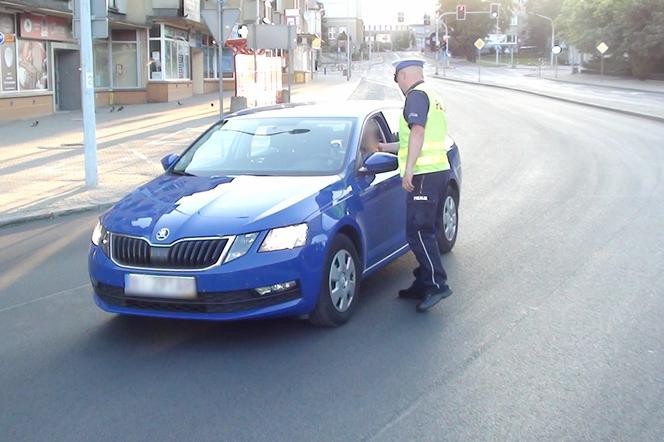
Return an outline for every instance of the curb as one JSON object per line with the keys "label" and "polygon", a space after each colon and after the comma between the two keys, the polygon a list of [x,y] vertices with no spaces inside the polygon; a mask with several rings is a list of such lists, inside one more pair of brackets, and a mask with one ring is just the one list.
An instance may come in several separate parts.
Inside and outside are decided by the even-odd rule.
{"label": "curb", "polygon": [[562,97],[529,90],[516,88],[502,85],[485,83],[480,83],[473,81],[455,79],[433,75],[432,77],[440,80],[461,83],[471,85],[475,85],[488,87],[519,92],[556,100],[569,103],[580,105],[627,115],[664,123],[664,116],[659,116],[632,111],[591,103],[581,101]]}
{"label": "curb", "polygon": [[44,211],[28,215],[19,215],[5,219],[0,219],[0,228],[9,227],[29,222],[48,219],[52,219],[68,215],[86,212],[95,211],[101,212],[113,206],[117,201],[112,202],[84,205],[71,208]]}

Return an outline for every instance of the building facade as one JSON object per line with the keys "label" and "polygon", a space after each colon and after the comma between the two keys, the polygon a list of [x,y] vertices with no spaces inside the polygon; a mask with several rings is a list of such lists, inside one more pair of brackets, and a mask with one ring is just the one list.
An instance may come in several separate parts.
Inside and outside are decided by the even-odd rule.
{"label": "building facade", "polygon": [[[224,47],[221,64],[218,59],[218,46],[205,19],[205,10],[217,11],[217,0],[106,0],[108,11],[108,38],[93,40],[95,98],[97,106],[174,101],[200,94],[218,91],[220,70],[224,74],[224,89],[235,89],[234,50]],[[78,110],[81,106],[80,49],[73,30],[72,0],[0,0],[0,120],[28,118],[60,111]],[[295,50],[295,67],[305,73],[302,82],[311,77],[315,64],[314,49],[316,38],[320,37],[322,4],[303,0],[224,0],[225,8],[240,9],[240,18],[229,30],[231,39],[237,39],[239,26],[249,23],[272,24],[286,24],[288,14],[298,13],[298,46]]]}

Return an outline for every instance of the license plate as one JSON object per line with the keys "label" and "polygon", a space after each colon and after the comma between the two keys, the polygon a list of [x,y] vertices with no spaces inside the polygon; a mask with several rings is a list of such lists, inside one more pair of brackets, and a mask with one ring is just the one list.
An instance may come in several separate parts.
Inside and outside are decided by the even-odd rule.
{"label": "license plate", "polygon": [[168,298],[191,299],[197,297],[196,281],[194,277],[177,277],[139,274],[125,274],[125,295],[134,295],[147,297]]}

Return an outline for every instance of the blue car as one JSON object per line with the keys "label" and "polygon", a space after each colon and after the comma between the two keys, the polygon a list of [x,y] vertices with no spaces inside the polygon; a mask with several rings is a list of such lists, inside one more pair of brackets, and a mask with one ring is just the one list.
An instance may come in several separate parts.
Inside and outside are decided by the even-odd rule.
{"label": "blue car", "polygon": [[[371,153],[364,140],[397,141],[399,106],[382,102],[358,101],[335,105],[288,105],[254,109],[232,114],[203,133],[182,155],[170,154],[162,160],[165,173],[132,192],[102,216],[94,230],[89,251],[89,272],[96,304],[105,311],[118,314],[170,318],[214,320],[237,320],[283,316],[308,318],[315,324],[333,326],[346,322],[357,306],[361,280],[409,251],[405,233],[406,194],[401,185],[396,155],[382,152]],[[449,252],[456,242],[461,175],[459,151],[450,139],[447,154],[452,165],[451,180],[439,207],[438,236],[441,253]]]}

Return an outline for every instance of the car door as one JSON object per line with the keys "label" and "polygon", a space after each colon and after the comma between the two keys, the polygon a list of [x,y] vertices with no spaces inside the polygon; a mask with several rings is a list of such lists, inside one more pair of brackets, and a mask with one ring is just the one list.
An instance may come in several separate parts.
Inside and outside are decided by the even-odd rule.
{"label": "car door", "polygon": [[[367,268],[375,265],[405,244],[405,217],[406,197],[401,185],[401,181],[398,170],[373,175],[363,175],[357,174],[357,182],[362,209],[358,214],[358,222],[363,229],[367,244]],[[380,129],[381,142],[391,142],[393,138],[381,112],[371,116],[364,124],[362,134],[371,124],[371,119]],[[358,171],[362,163],[360,154],[357,166]]]}

